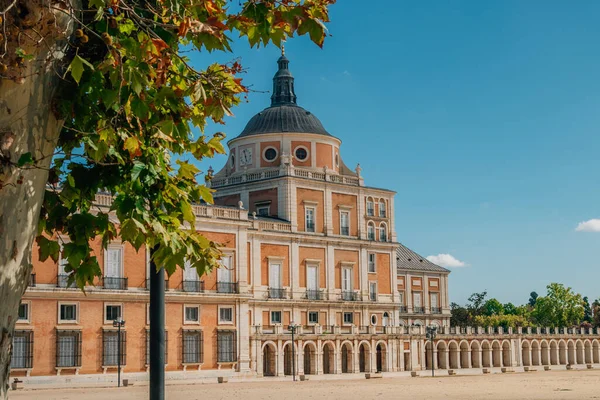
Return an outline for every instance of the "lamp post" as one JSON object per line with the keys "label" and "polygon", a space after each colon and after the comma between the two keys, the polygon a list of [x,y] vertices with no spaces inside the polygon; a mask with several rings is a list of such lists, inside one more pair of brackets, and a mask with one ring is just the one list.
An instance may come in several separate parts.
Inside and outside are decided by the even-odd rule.
{"label": "lamp post", "polygon": [[121,385],[121,356],[122,352],[121,345],[121,328],[125,326],[125,321],[120,317],[113,321],[113,327],[119,328],[118,329],[118,355],[117,359],[118,375],[118,387],[122,386]]}
{"label": "lamp post", "polygon": [[435,326],[428,326],[426,329],[426,338],[430,340],[431,346],[431,364],[432,378],[434,375],[434,342],[433,342],[436,336],[437,332],[437,327]]}
{"label": "lamp post", "polygon": [[151,250],[150,271],[150,338],[150,366],[150,381],[149,400],[164,400],[165,382],[165,312],[165,287],[164,268],[157,268],[153,257],[154,253],[158,248],[158,244]]}
{"label": "lamp post", "polygon": [[296,377],[295,352],[295,348],[294,335],[298,326],[292,321],[288,327],[288,328],[291,332],[292,336],[292,365],[293,381],[296,381]]}

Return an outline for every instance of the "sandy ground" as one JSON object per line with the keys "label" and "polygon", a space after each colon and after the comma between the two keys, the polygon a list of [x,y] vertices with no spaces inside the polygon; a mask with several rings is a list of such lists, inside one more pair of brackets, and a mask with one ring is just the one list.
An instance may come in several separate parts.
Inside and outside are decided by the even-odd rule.
{"label": "sandy ground", "polygon": [[[205,400],[253,400],[274,399],[281,400],[318,399],[337,400],[361,399],[394,400],[400,399],[423,400],[454,399],[458,400],[505,399],[525,400],[534,399],[544,400],[561,399],[600,399],[600,370],[583,371],[557,371],[503,374],[443,377],[396,378],[341,380],[329,380],[298,382],[269,381],[219,384],[172,385],[167,386],[166,399]],[[10,399],[17,400],[41,399],[48,400],[97,400],[104,399],[117,400],[148,399],[148,386],[136,386],[125,388],[107,388],[47,390],[24,390],[10,393]]]}

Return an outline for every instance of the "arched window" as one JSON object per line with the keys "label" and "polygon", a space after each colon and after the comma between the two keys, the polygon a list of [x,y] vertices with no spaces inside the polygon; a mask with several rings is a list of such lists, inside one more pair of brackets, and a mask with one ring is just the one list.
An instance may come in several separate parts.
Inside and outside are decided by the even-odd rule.
{"label": "arched window", "polygon": [[379,227],[379,241],[386,242],[387,240],[387,226],[386,224],[382,222]]}
{"label": "arched window", "polygon": [[383,326],[388,326],[389,324],[389,316],[388,312],[384,312],[382,322]]}
{"label": "arched window", "polygon": [[379,204],[379,217],[385,218],[386,216],[386,204],[384,199],[380,199]]}
{"label": "arched window", "polygon": [[375,226],[373,222],[369,222],[367,228],[367,232],[368,240],[374,241],[375,239]]}
{"label": "arched window", "polygon": [[368,196],[366,204],[367,210],[367,216],[374,216],[374,203],[372,198]]}

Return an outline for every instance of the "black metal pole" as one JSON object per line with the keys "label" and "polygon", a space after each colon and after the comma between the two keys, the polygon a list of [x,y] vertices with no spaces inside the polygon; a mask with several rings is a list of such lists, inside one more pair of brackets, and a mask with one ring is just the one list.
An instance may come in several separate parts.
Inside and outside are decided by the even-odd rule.
{"label": "black metal pole", "polygon": [[154,252],[158,246],[151,250],[150,275],[150,357],[149,363],[150,375],[150,383],[149,400],[164,400],[165,384],[165,373],[164,369],[165,363],[165,329],[164,325],[165,317],[165,289],[164,268],[157,269],[152,257]]}
{"label": "black metal pole", "polygon": [[119,318],[118,327],[118,357],[117,361],[118,371],[118,387],[122,386],[121,385],[121,334],[121,322]]}
{"label": "black metal pole", "polygon": [[296,381],[295,370],[296,372],[295,363],[295,353],[294,340],[295,326],[293,326],[292,329],[292,363],[293,377],[293,381]]}

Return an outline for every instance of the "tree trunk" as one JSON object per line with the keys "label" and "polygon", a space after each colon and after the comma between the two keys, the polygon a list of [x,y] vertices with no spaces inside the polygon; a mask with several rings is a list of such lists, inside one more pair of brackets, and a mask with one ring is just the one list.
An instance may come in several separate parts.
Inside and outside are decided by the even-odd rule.
{"label": "tree trunk", "polygon": [[[66,44],[65,39],[72,29],[72,21],[65,3],[48,4],[38,0],[0,0],[0,13],[8,9],[4,17],[7,32],[6,53],[0,48],[0,61],[5,67],[0,77],[0,305],[0,399],[6,399],[8,395],[12,338],[21,298],[28,285],[32,267],[31,263],[32,245],[37,229],[39,216],[50,166],[62,123],[56,119],[52,111],[52,100],[61,79],[57,72],[64,63]],[[20,157],[29,152],[35,161],[35,167],[18,168],[17,164]],[[15,54],[17,47],[34,57],[28,60]]]}

